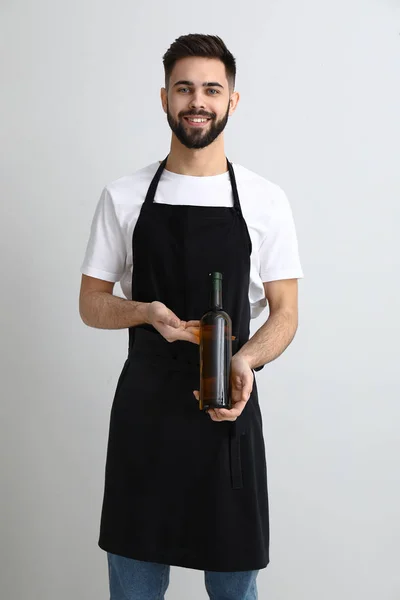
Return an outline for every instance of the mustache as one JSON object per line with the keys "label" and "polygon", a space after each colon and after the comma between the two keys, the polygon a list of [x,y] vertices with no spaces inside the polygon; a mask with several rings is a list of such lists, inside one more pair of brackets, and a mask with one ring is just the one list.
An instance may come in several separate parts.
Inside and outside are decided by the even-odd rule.
{"label": "mustache", "polygon": [[216,117],[216,113],[207,113],[206,111],[202,110],[197,110],[191,109],[193,110],[183,112],[183,111],[179,113],[178,117],[198,116],[199,116],[211,119],[215,119]]}

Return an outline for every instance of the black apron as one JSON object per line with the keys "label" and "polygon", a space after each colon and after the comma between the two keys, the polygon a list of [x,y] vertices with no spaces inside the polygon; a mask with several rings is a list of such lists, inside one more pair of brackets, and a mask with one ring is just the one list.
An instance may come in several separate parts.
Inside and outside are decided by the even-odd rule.
{"label": "black apron", "polygon": [[[255,380],[251,397],[236,422],[215,422],[199,408],[192,390],[199,390],[199,346],[187,341],[168,342],[150,325],[129,328],[129,353],[119,379],[111,411],[99,545],[105,551],[139,560],[210,571],[241,571],[262,569],[269,563],[269,524],[265,452],[261,417]],[[161,301],[182,320],[199,320],[209,307],[209,272],[223,272],[223,306],[232,318],[233,354],[249,339],[250,311],[249,288],[251,241],[241,209],[233,167],[227,160],[234,200],[233,208],[171,205],[154,202],[157,186],[166,164],[167,158],[160,165],[149,188],[133,233],[133,266],[132,299],[141,302]]]}

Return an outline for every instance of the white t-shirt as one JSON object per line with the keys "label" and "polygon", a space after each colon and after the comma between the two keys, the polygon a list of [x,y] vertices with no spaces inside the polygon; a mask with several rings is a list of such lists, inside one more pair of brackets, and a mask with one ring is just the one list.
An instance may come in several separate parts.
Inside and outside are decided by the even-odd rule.
{"label": "white t-shirt", "polygon": [[[240,165],[233,163],[241,206],[251,239],[252,245],[249,297],[252,318],[258,317],[266,305],[263,282],[293,278],[302,278],[303,274],[299,258],[297,238],[291,209],[287,197],[280,187]],[[83,274],[111,282],[119,282],[123,293],[127,299],[131,299],[131,286],[133,265],[132,248],[132,234],[150,183],[159,165],[155,162],[130,175],[122,177],[110,183],[103,189],[93,218],[89,240],[81,270]],[[155,202],[176,205],[192,205],[233,207],[233,195],[228,171],[220,175],[201,177],[176,174],[164,169],[155,196]]]}

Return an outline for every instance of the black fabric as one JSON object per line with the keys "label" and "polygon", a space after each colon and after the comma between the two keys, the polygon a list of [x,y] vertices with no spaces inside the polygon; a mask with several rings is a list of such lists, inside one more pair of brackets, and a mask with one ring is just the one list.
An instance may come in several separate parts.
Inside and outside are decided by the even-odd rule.
{"label": "black fabric", "polygon": [[[129,330],[129,354],[119,379],[111,411],[99,545],[104,550],[132,558],[197,569],[215,571],[257,570],[267,566],[269,559],[269,523],[265,451],[256,382],[243,414],[234,422],[213,422],[207,414],[200,411],[192,391],[199,388],[199,347],[189,342],[168,343],[153,327],[139,326]],[[160,165],[149,188],[133,234],[133,266],[132,299],[143,302],[161,301],[184,320],[200,319],[209,306],[209,272],[223,272],[223,305],[232,318],[233,348],[234,354],[249,338],[250,310],[248,295],[250,267],[251,241],[241,209],[233,166],[227,161],[233,192],[233,208],[155,204],[154,199],[158,183],[166,163],[167,158]]]}

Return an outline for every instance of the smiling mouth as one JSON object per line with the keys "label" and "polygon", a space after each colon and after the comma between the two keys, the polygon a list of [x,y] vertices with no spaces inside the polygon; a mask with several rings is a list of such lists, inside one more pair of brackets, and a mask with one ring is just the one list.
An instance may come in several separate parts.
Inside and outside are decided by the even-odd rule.
{"label": "smiling mouth", "polygon": [[204,126],[206,124],[210,121],[210,118],[202,117],[184,117],[184,118],[190,125],[198,127]]}

